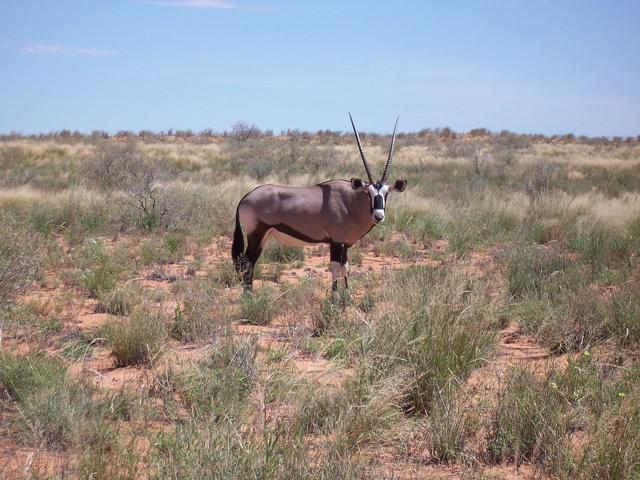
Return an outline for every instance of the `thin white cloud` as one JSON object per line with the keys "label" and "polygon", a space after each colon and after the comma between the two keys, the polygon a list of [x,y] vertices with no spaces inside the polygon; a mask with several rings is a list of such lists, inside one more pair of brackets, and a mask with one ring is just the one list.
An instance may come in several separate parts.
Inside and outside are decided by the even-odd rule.
{"label": "thin white cloud", "polygon": [[233,2],[228,0],[156,0],[149,2],[161,5],[181,7],[194,8],[226,9],[236,9],[237,5]]}
{"label": "thin white cloud", "polygon": [[59,55],[76,57],[83,56],[113,56],[118,53],[114,50],[76,47],[67,45],[53,44],[32,44],[24,47],[24,51],[27,53],[37,55]]}

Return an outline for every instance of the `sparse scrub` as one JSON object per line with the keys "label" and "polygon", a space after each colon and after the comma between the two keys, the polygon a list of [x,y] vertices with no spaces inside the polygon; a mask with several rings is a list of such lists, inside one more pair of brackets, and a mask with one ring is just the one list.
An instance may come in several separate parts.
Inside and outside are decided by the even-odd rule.
{"label": "sparse scrub", "polygon": [[[409,179],[406,193],[391,195],[385,221],[349,250],[351,299],[341,288],[339,302],[325,297],[330,276],[313,265],[307,278],[295,278],[284,271],[304,264],[311,252],[268,244],[257,267],[258,286],[252,295],[240,295],[240,281],[228,253],[238,199],[260,183],[310,185],[332,178],[363,177],[362,164],[350,132],[259,132],[249,123],[230,133],[179,131],[82,135],[68,130],[40,136],[0,135],[0,377],[0,414],[6,458],[33,453],[15,472],[36,478],[189,478],[342,479],[455,475],[484,477],[486,467],[511,476],[511,463],[527,465],[518,473],[557,478],[634,478],[639,475],[638,396],[640,205],[640,140],[514,134],[477,129],[461,135],[447,128],[398,134],[393,176]],[[551,350],[548,372],[513,366],[509,342],[536,342]],[[140,365],[120,373],[141,381],[114,393],[101,385],[105,349],[113,354],[115,366]],[[376,174],[383,168],[390,137],[363,132],[366,153]],[[503,345],[495,366],[469,374],[489,360],[500,335]],[[370,261],[376,254],[397,257],[386,270],[372,274],[386,260]],[[3,268],[20,273],[4,284]],[[483,382],[497,370],[500,386]],[[239,319],[262,326],[258,328],[232,325]],[[438,268],[421,265],[437,259]],[[314,248],[326,258],[327,247]]]}

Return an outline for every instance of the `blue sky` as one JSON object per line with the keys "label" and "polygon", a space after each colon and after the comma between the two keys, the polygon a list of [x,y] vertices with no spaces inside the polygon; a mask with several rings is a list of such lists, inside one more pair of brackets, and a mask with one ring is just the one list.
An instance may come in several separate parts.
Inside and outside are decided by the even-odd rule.
{"label": "blue sky", "polygon": [[640,135],[640,1],[350,1],[199,0],[0,0],[0,131],[43,132],[67,128],[80,131],[103,130],[229,129],[235,120],[245,120],[277,132],[287,128],[348,130],[348,111],[352,111],[358,127],[365,131],[390,132],[396,115],[401,115],[399,131],[446,126],[462,131],[477,127],[531,133],[571,133],[593,135]]}

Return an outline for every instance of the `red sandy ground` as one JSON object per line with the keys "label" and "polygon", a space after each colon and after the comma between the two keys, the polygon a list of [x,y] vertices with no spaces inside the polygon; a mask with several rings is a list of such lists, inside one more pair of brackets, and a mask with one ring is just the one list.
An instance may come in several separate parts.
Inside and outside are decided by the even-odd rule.
{"label": "red sandy ground", "polygon": [[[106,347],[94,347],[90,355],[74,363],[70,368],[71,375],[88,374],[98,387],[107,390],[119,390],[125,386],[148,390],[153,384],[158,370],[170,362],[173,366],[187,364],[204,356],[211,345],[172,342],[164,356],[165,361],[151,369],[139,367],[115,368]],[[470,396],[476,404],[489,405],[494,401],[506,371],[514,365],[523,364],[542,369],[550,361],[563,362],[562,358],[551,359],[548,351],[537,344],[532,338],[519,334],[517,326],[512,325],[500,332],[500,347],[494,359],[485,366],[474,371],[468,381]],[[517,468],[511,465],[466,467],[462,465],[442,465],[419,463],[415,460],[399,458],[392,452],[379,449],[374,453],[379,462],[374,471],[375,476],[402,479],[432,479],[487,478],[514,479],[543,478],[542,473],[527,465]],[[293,367],[299,376],[330,386],[338,386],[354,372],[324,358],[301,351],[290,343],[288,319],[278,318],[268,326],[234,325],[236,335],[256,337],[262,349],[285,347]],[[418,248],[418,258],[408,261],[395,257],[374,254],[370,248],[363,250],[362,265],[350,269],[377,273],[418,263],[437,266],[444,262],[455,261],[462,264],[470,275],[482,275],[495,267],[492,251],[475,251],[464,260],[458,260],[446,252],[446,241],[431,243],[428,249]],[[59,470],[64,463],[64,454],[40,448],[22,446],[9,438],[6,432],[0,432],[0,479],[27,479],[31,471],[52,474]],[[108,314],[94,313],[96,301],[84,296],[81,301],[67,302],[61,315],[65,322],[64,332],[75,330],[80,332],[93,330],[111,319]],[[319,276],[328,284],[328,250],[321,247],[309,251],[303,267],[284,270],[280,282],[294,283],[304,276]],[[196,276],[205,274],[227,259],[230,247],[228,239],[220,237],[204,250],[203,271],[196,272]],[[69,289],[62,285],[56,288],[32,288],[21,300],[36,303],[45,309]],[[158,269],[168,276],[185,278],[191,257],[175,264],[146,267],[138,274],[142,280]],[[2,349],[21,354],[44,347],[26,338],[18,336],[8,337],[4,334]],[[169,295],[171,284],[167,281],[139,280],[146,285],[165,290]],[[169,296],[164,306],[171,312],[175,307],[175,301]],[[43,346],[53,355],[60,354],[52,344]],[[431,257],[437,252],[438,260]]]}

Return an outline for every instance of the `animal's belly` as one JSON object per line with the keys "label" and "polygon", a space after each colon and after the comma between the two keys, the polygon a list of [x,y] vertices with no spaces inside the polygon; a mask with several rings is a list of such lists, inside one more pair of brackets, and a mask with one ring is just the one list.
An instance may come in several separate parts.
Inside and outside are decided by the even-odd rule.
{"label": "animal's belly", "polygon": [[267,237],[272,237],[282,244],[287,246],[294,247],[302,247],[312,245],[312,243],[309,243],[292,236],[286,234],[277,230],[273,228],[269,230]]}

